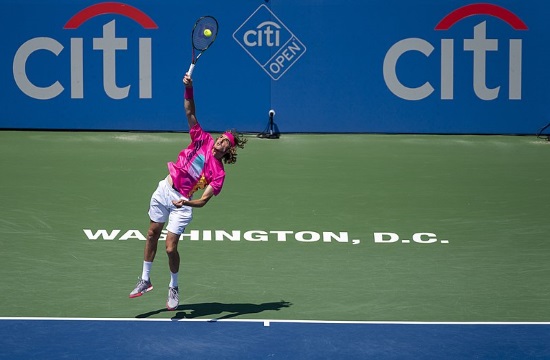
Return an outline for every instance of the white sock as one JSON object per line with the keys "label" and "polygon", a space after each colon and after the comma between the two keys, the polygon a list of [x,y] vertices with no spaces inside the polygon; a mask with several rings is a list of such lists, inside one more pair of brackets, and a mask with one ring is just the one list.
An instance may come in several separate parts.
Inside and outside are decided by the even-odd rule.
{"label": "white sock", "polygon": [[143,264],[142,276],[141,277],[143,280],[148,281],[150,280],[150,273],[152,265],[152,262],[150,262],[144,261]]}
{"label": "white sock", "polygon": [[174,273],[170,272],[171,276],[171,280],[169,286],[170,287],[178,287],[178,273]]}

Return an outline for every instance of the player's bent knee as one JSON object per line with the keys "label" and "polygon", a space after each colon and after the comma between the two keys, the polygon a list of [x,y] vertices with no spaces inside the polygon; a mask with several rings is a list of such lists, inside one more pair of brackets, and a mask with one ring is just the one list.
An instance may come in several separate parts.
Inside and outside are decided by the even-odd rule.
{"label": "player's bent knee", "polygon": [[166,253],[170,256],[178,253],[177,246],[175,245],[167,245],[166,248]]}
{"label": "player's bent knee", "polygon": [[158,240],[160,237],[162,230],[162,228],[158,228],[154,227],[156,228],[149,228],[148,232],[147,233],[147,240],[154,241],[158,241]]}

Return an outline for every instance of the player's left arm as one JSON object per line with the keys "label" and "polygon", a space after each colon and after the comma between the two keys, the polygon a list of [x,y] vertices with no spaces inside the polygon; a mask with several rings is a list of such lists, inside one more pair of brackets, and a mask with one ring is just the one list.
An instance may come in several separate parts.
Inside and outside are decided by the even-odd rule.
{"label": "player's left arm", "polygon": [[198,208],[205,206],[212,197],[214,194],[214,190],[211,185],[208,185],[205,189],[202,195],[199,199],[191,200],[179,199],[181,200],[173,200],[172,202],[177,208],[181,208],[183,206],[197,207]]}
{"label": "player's left arm", "polygon": [[196,117],[196,113],[195,104],[193,96],[193,82],[189,74],[186,74],[183,79],[183,82],[185,86],[184,101],[184,107],[186,115],[188,122],[189,129],[192,129],[198,122]]}

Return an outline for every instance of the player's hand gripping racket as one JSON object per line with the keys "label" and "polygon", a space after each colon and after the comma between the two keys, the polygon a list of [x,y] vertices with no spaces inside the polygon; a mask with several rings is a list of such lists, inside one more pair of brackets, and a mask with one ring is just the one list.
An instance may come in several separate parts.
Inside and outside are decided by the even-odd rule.
{"label": "player's hand gripping racket", "polygon": [[194,69],[196,63],[202,54],[212,45],[216,38],[218,31],[218,22],[214,17],[210,16],[203,16],[197,20],[192,31],[191,38],[192,36],[192,61],[188,71],[189,76],[191,76]]}

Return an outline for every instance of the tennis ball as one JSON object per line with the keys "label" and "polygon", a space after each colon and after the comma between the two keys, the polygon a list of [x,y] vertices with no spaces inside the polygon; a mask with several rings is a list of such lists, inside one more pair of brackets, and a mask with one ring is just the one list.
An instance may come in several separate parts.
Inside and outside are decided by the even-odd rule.
{"label": "tennis ball", "polygon": [[212,31],[209,29],[205,29],[203,33],[205,37],[209,37],[212,36]]}

